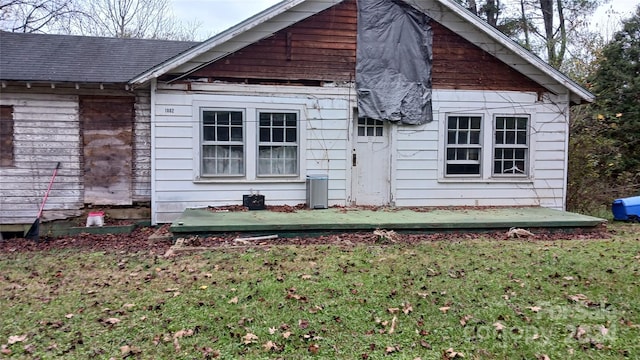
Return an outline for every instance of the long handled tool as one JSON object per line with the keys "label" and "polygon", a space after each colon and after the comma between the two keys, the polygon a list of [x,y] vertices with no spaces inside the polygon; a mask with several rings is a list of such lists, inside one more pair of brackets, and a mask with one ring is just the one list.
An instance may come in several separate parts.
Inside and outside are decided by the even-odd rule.
{"label": "long handled tool", "polygon": [[24,237],[35,241],[39,241],[39,230],[40,220],[46,201],[48,197],[58,170],[61,164],[58,162],[55,168],[44,197],[41,204],[37,217],[29,229],[25,234]]}

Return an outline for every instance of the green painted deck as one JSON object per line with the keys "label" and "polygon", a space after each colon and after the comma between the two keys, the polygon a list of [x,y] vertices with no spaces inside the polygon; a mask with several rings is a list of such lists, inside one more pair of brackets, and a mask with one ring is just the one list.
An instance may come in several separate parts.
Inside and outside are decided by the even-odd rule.
{"label": "green painted deck", "polygon": [[352,208],[334,208],[318,210],[299,210],[290,213],[265,210],[241,212],[214,212],[208,209],[187,209],[171,226],[170,230],[176,236],[191,234],[210,234],[234,232],[271,233],[337,232],[371,231],[378,228],[382,229],[411,232],[468,231],[507,229],[511,227],[532,228],[584,228],[595,227],[606,220],[589,216],[540,207],[506,207],[508,208],[462,209],[406,209],[398,208],[380,209],[376,211]]}

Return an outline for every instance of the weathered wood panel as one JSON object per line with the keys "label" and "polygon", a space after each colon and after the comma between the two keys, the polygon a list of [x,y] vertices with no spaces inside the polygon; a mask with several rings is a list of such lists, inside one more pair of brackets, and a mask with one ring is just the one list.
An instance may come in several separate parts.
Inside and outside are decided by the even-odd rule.
{"label": "weathered wood panel", "polygon": [[530,79],[515,70],[485,51],[435,21],[431,21],[433,33],[433,62],[432,82],[434,88],[451,89],[496,90],[530,91],[544,93],[545,89]]}
{"label": "weathered wood panel", "polygon": [[88,204],[101,205],[132,205],[132,168],[133,154],[132,150],[134,113],[135,97],[115,97],[81,96],[80,101],[80,117],[82,129],[84,160],[84,202]]}
{"label": "weathered wood panel", "polygon": [[0,96],[0,105],[13,107],[14,127],[13,131],[14,163],[11,167],[0,167],[0,224],[27,224],[33,222],[57,162],[62,163],[43,212],[43,220],[57,219],[79,213],[78,209],[82,207],[81,173],[78,166],[80,157],[78,118],[78,97],[73,95],[46,94],[30,92],[15,92],[8,88],[3,90]]}
{"label": "weathered wood panel", "polygon": [[[256,81],[260,79],[272,81],[353,81],[355,76],[357,17],[357,8],[354,0],[348,0],[282,30],[265,39],[261,40],[204,67],[190,76],[195,78],[206,77],[231,81]],[[543,87],[490,54],[432,19],[431,24],[433,32],[433,55],[432,88],[451,89],[532,91],[540,94],[546,91]]]}
{"label": "weathered wood panel", "polygon": [[356,0],[346,0],[341,3],[277,32],[271,36],[248,46],[194,73],[193,77],[270,79],[284,80],[353,81],[355,74],[356,44]]}
{"label": "weathered wood panel", "polygon": [[132,188],[132,200],[135,202],[142,202],[146,203],[151,201],[151,107],[149,90],[145,89],[136,91],[135,104],[135,119],[133,133],[134,139],[133,139]]}
{"label": "weathered wood panel", "polygon": [[0,167],[9,167],[14,165],[14,140],[13,136],[14,132],[14,125],[13,106],[9,105],[0,105]]}

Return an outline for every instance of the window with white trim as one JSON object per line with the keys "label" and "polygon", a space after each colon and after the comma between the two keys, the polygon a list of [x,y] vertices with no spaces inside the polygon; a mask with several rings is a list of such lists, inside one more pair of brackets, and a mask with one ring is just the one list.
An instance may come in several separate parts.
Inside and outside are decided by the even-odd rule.
{"label": "window with white trim", "polygon": [[245,173],[245,163],[244,124],[244,111],[234,110],[201,109],[202,127],[202,159],[201,174],[204,176],[243,176]]}
{"label": "window with white trim", "polygon": [[494,138],[493,175],[524,176],[528,176],[528,165],[529,143],[528,139],[529,117],[521,116],[495,116]]}
{"label": "window with white trim", "polygon": [[230,179],[241,181],[270,181],[274,179],[291,180],[300,176],[301,171],[300,149],[304,143],[302,130],[300,124],[300,109],[292,110],[276,106],[248,103],[240,108],[229,108],[204,105],[198,108],[200,120],[200,141],[198,171],[195,180],[230,181]]}
{"label": "window with white trim", "polygon": [[481,144],[482,126],[482,116],[463,116],[453,115],[447,117],[446,157],[445,172],[445,176],[480,176],[481,172],[482,142]]}
{"label": "window with white trim", "polygon": [[258,168],[257,176],[293,176],[298,175],[298,114],[295,112],[273,112],[259,111]]}

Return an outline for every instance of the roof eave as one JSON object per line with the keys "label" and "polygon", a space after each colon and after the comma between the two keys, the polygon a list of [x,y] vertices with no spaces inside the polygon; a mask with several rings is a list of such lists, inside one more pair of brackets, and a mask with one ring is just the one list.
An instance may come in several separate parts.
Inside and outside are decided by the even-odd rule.
{"label": "roof eave", "polygon": [[259,24],[263,23],[284,12],[308,0],[285,0],[229,28],[181,54],[178,55],[154,67],[130,80],[130,84],[141,84],[164,75],[173,69],[221,44],[231,40],[239,34],[249,30]]}

